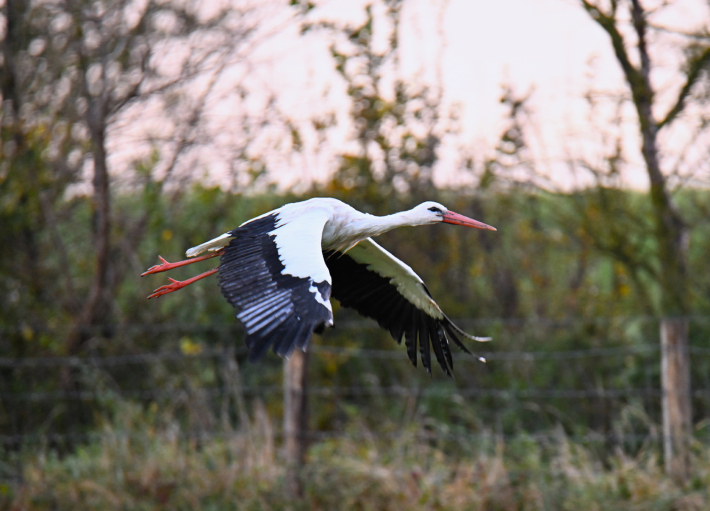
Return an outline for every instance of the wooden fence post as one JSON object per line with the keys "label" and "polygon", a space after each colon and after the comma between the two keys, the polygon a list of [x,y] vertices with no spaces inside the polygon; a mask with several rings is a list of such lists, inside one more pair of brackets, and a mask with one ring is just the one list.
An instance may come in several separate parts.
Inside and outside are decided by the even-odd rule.
{"label": "wooden fence post", "polygon": [[287,464],[286,481],[286,488],[288,493],[297,497],[303,497],[302,482],[300,476],[300,471],[304,464],[307,447],[308,415],[308,406],[307,377],[309,357],[309,353],[296,349],[289,358],[284,360],[284,432]]}
{"label": "wooden fence post", "polygon": [[230,395],[234,402],[239,422],[239,429],[248,434],[250,433],[251,425],[244,397],[240,372],[235,353],[235,347],[233,343],[224,348],[222,375],[225,383],[225,387],[222,404],[222,421],[225,432],[231,432],[231,426],[229,416],[229,407]]}
{"label": "wooden fence post", "polygon": [[681,484],[686,481],[690,473],[690,457],[689,446],[691,435],[691,399],[690,366],[688,332],[688,319],[665,318],[661,320],[662,387],[663,391],[662,404],[665,469],[667,474]]}

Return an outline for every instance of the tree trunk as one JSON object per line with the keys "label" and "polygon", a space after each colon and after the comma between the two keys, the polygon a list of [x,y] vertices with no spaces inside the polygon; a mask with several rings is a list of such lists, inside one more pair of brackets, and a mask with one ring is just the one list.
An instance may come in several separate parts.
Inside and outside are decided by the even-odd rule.
{"label": "tree trunk", "polygon": [[647,13],[640,0],[630,0],[630,17],[636,37],[635,48],[638,53],[638,65],[630,57],[624,33],[618,29],[617,2],[612,2],[606,13],[598,5],[586,0],[581,0],[582,5],[592,17],[609,35],[617,59],[624,74],[637,113],[642,144],[641,149],[650,183],[649,193],[654,215],[658,261],[657,280],[661,293],[661,302],[658,308],[662,319],[661,328],[664,443],[666,471],[679,482],[686,481],[690,468],[688,446],[691,430],[690,391],[690,368],[687,319],[681,318],[689,313],[689,279],[687,271],[688,228],[673,199],[660,165],[658,135],[659,129],[672,121],[683,108],[683,102],[704,65],[710,57],[710,49],[705,50],[687,70],[686,83],[679,95],[676,105],[660,123],[653,117],[654,95],[651,79],[652,62],[647,45]]}
{"label": "tree trunk", "polygon": [[94,276],[88,302],[90,324],[94,323],[98,317],[103,318],[108,311],[108,294],[106,289],[108,278],[110,259],[110,192],[105,143],[105,116],[103,110],[99,105],[95,105],[91,114],[91,121],[92,149],[94,166],[93,189],[93,243],[95,251],[96,262]]}
{"label": "tree trunk", "polygon": [[90,103],[87,119],[91,136],[94,171],[92,182],[93,189],[92,204],[92,237],[95,259],[95,265],[89,294],[82,311],[67,341],[66,354],[70,356],[78,353],[89,334],[90,328],[106,322],[110,309],[110,293],[107,288],[110,263],[110,233],[111,229],[110,204],[110,187],[105,144],[106,126],[105,112],[100,100],[94,98]]}
{"label": "tree trunk", "polygon": [[[639,0],[632,0],[632,19],[638,38],[637,44],[640,60],[639,79],[634,79],[633,73],[627,75],[638,114],[643,154],[650,183],[650,196],[655,215],[660,270],[659,279],[662,295],[660,307],[662,316],[672,315],[677,316],[687,314],[689,309],[686,259],[688,234],[686,226],[672,198],[660,166],[657,135],[659,126],[652,113],[654,93],[650,79],[651,64],[646,44],[646,14]],[[661,323],[664,455],[666,472],[678,482],[685,483],[690,471],[689,445],[692,423],[690,396],[691,392],[688,329],[687,319],[670,319],[666,317]]]}

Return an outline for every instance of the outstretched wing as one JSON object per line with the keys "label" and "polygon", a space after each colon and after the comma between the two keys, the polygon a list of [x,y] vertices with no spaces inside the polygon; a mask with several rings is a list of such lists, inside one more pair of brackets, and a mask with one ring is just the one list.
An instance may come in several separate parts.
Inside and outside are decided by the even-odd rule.
{"label": "outstretched wing", "polygon": [[404,334],[408,355],[413,365],[417,365],[417,344],[422,362],[427,371],[431,372],[430,347],[444,372],[451,376],[453,362],[449,345],[449,337],[465,352],[470,353],[460,340],[458,335],[481,341],[489,340],[468,335],[451,322],[432,298],[422,279],[407,265],[369,238],[362,241],[345,253],[329,251],[323,254],[333,282],[332,296],[340,301],[342,306],[353,308],[363,315],[376,320],[380,326],[389,331],[399,344]]}
{"label": "outstretched wing", "polygon": [[274,352],[287,357],[296,348],[305,350],[313,331],[321,331],[325,325],[332,325],[332,311],[330,303],[331,279],[323,258],[321,247],[322,230],[328,217],[318,212],[312,212],[285,221],[278,211],[246,223],[229,233],[231,240],[224,250],[219,267],[220,286],[223,296],[238,310],[237,317],[246,329],[246,342],[250,352],[250,360],[258,359],[271,345]]}

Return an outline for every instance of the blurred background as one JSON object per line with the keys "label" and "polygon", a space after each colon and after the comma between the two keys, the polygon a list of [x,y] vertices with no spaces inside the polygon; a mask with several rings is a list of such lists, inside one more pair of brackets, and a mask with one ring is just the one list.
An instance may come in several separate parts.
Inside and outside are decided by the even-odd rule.
{"label": "blurred background", "polygon": [[[412,0],[226,0],[210,3],[193,0],[0,0],[0,507],[8,509],[602,509],[707,509],[710,505],[710,165],[710,5],[702,0],[505,0],[500,2]],[[493,343],[470,346],[487,364],[464,354],[455,355],[455,378],[411,366],[403,349],[373,323],[335,305],[336,328],[314,337],[308,377],[310,414],[300,496],[284,488],[282,360],[270,353],[256,364],[247,363],[241,328],[212,278],[155,301],[144,298],[165,279],[138,275],[162,257],[181,260],[185,250],[283,204],[316,196],[334,196],[367,213],[388,214],[430,199],[499,228],[495,234],[439,225],[396,230],[377,240],[420,274],[443,310],[470,334],[493,336]],[[682,396],[676,416],[670,412],[675,394]],[[192,267],[170,276],[180,279],[195,273]]]}

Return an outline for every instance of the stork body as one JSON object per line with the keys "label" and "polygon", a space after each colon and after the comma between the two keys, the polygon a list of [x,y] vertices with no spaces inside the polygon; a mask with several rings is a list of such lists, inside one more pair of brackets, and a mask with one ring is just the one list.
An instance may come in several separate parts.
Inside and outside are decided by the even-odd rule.
{"label": "stork body", "polygon": [[169,263],[161,258],[162,264],[151,268],[142,275],[164,271],[183,265],[221,255],[219,267],[182,283],[171,279],[172,284],[157,289],[149,298],[169,293],[197,280],[218,272],[222,294],[238,310],[237,317],[246,329],[246,341],[252,360],[258,358],[270,347],[279,355],[287,356],[295,349],[305,350],[312,333],[334,324],[330,296],[367,317],[373,318],[399,342],[404,336],[410,361],[416,366],[418,345],[423,366],[431,372],[430,345],[443,370],[449,375],[453,366],[449,343],[449,338],[467,352],[458,335],[481,341],[489,339],[470,336],[454,325],[439,308],[421,279],[411,268],[370,239],[396,227],[431,224],[442,222],[492,230],[491,226],[449,211],[439,203],[426,202],[410,210],[382,217],[362,213],[336,199],[317,198],[286,205],[246,222],[236,229],[188,250],[186,254],[191,260]]}

